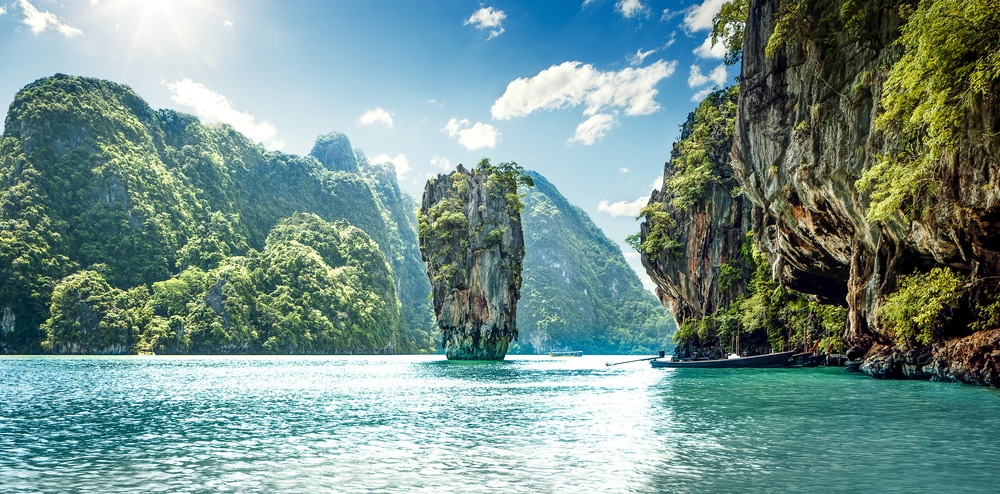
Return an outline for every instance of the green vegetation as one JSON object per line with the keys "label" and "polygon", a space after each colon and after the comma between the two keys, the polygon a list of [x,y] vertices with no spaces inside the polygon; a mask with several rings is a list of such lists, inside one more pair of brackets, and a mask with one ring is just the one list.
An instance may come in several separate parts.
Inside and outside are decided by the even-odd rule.
{"label": "green vegetation", "polygon": [[59,353],[128,353],[137,351],[151,353],[379,353],[393,350],[398,338],[399,309],[391,271],[377,246],[364,232],[344,222],[329,223],[312,214],[296,214],[275,226],[263,252],[251,251],[247,257],[226,257],[218,267],[207,271],[193,265],[169,279],[153,283],[151,292],[143,286],[124,291],[111,287],[99,272],[84,270],[65,277],[54,288],[49,317],[41,328],[46,336],[42,348]]}
{"label": "green vegetation", "polygon": [[518,193],[518,186],[532,187],[534,185],[532,177],[526,173],[523,168],[515,162],[506,162],[493,166],[489,158],[483,158],[474,169],[473,173],[487,175],[487,188],[492,191],[498,189],[504,192],[504,196],[507,201],[509,210],[519,213],[523,212],[524,206]]}
{"label": "green vegetation", "polygon": [[845,350],[842,337],[846,324],[846,308],[815,302],[796,292],[781,286],[773,280],[765,256],[753,245],[752,234],[748,234],[746,241],[741,249],[742,259],[733,262],[747,263],[752,269],[748,292],[740,297],[731,305],[703,318],[684,321],[674,338],[679,346],[704,349],[718,347],[724,352],[733,351],[736,334],[740,333],[741,349],[757,353],[765,353],[770,350],[792,349],[797,347],[809,350],[815,345],[820,352],[841,352]]}
{"label": "green vegetation", "polygon": [[900,278],[898,291],[886,296],[884,304],[878,309],[878,315],[887,331],[891,331],[895,343],[902,347],[924,346],[932,343],[942,336],[942,331],[951,320],[951,310],[956,309],[965,290],[965,279],[950,268],[934,268],[926,273],[917,272]]}
{"label": "green vegetation", "polygon": [[866,217],[873,221],[885,221],[905,207],[909,201],[936,189],[941,158],[954,150],[959,138],[959,128],[962,117],[979,103],[1000,76],[1000,10],[994,0],[922,0],[914,11],[903,6],[899,9],[907,21],[897,42],[904,48],[903,56],[890,68],[880,103],[885,111],[876,119],[876,126],[898,143],[897,151],[879,157],[875,166],[865,171],[857,186],[863,190],[871,190],[871,205]]}
{"label": "green vegetation", "polygon": [[434,283],[448,282],[459,275],[454,260],[459,259],[469,246],[469,222],[465,212],[465,205],[470,188],[469,176],[457,171],[450,174],[452,194],[433,205],[426,210],[421,209],[417,211],[418,219],[418,236],[422,252],[429,264],[437,267],[432,274]]}
{"label": "green vegetation", "polygon": [[713,18],[713,27],[711,37],[713,45],[717,43],[722,42],[726,48],[726,53],[724,61],[727,65],[733,65],[741,61],[744,32],[749,13],[749,6],[750,0],[732,0],[722,5],[719,12]]}
{"label": "green vegetation", "polygon": [[651,255],[655,255],[660,252],[666,252],[676,256],[680,254],[681,244],[670,236],[671,232],[676,226],[676,222],[666,209],[663,202],[653,202],[643,207],[640,211],[640,215],[636,219],[643,218],[649,227],[644,242],[638,234],[629,236],[626,240],[629,245],[640,252]]}
{"label": "green vegetation", "polygon": [[673,146],[669,170],[664,176],[663,195],[669,198],[669,208],[663,202],[652,202],[642,209],[638,218],[645,220],[644,238],[630,236],[626,241],[638,251],[651,255],[659,252],[669,252],[676,255],[680,246],[670,233],[677,225],[673,215],[689,210],[705,198],[707,184],[718,183],[724,167],[728,166],[730,149],[735,131],[736,105],[739,93],[739,86],[733,86],[710,93],[699,105],[682,127],[681,137]]}
{"label": "green vegetation", "polygon": [[130,351],[137,341],[141,327],[149,321],[149,312],[146,306],[147,292],[141,287],[127,291],[112,288],[98,271],[82,270],[59,281],[53,291],[49,317],[41,328],[46,337],[41,343],[44,350],[60,353],[79,353],[86,348],[98,348],[120,353]]}
{"label": "green vegetation", "polygon": [[771,35],[765,48],[765,56],[774,57],[778,50],[782,49],[789,43],[795,41],[804,41],[812,34],[816,33],[816,21],[809,8],[812,3],[808,0],[786,0],[779,3],[780,5],[774,30]]}
{"label": "green vegetation", "polygon": [[671,158],[671,165],[674,171],[669,177],[665,177],[664,189],[671,197],[671,205],[678,211],[687,210],[704,197],[706,185],[710,182],[719,182],[720,167],[728,166],[728,156],[735,131],[735,120],[739,86],[732,86],[712,92],[701,102],[682,129],[682,138],[675,143]]}
{"label": "green vegetation", "polygon": [[[314,158],[267,152],[226,125],[203,125],[194,117],[170,111],[154,111],[129,88],[106,81],[61,75],[36,81],[19,92],[11,106],[0,147],[0,310],[0,352],[79,351],[233,352],[238,351],[298,352],[431,351],[434,343],[428,283],[417,251],[412,199],[400,194],[392,169],[367,163],[325,166]],[[270,237],[287,234],[290,218],[308,224],[314,238],[332,235],[331,230],[294,213],[309,212],[336,226],[340,240],[316,246],[301,238],[285,242]],[[346,139],[320,139],[314,153],[346,159],[342,149],[326,150],[323,143],[349,148]],[[291,277],[291,268],[315,270],[313,279]],[[349,256],[332,254],[334,245],[354,245]],[[73,299],[91,312],[74,313],[69,304]],[[282,332],[263,315],[283,321]],[[332,293],[319,282],[338,285]]]}
{"label": "green vegetation", "polygon": [[[462,259],[470,248],[487,248],[499,246],[504,231],[493,229],[482,238],[482,245],[471,245],[475,232],[471,232],[466,207],[471,201],[472,181],[482,176],[487,193],[493,198],[504,198],[508,212],[513,216],[523,211],[524,205],[518,192],[518,186],[533,187],[532,179],[517,162],[507,162],[492,166],[490,158],[483,158],[474,169],[471,175],[457,171],[450,174],[451,194],[425,210],[418,210],[418,233],[421,251],[430,264],[434,283],[444,282],[459,275],[455,260]],[[480,216],[484,212],[481,204]]]}
{"label": "green vegetation", "polygon": [[649,354],[669,346],[670,337],[675,329],[673,319],[654,296],[643,288],[638,278],[626,262],[619,247],[604,235],[581,209],[570,204],[548,180],[534,172],[528,172],[535,186],[525,192],[525,212],[522,216],[525,238],[524,278],[518,309],[519,341],[512,345],[512,352],[543,353],[554,350],[582,350],[589,354]]}

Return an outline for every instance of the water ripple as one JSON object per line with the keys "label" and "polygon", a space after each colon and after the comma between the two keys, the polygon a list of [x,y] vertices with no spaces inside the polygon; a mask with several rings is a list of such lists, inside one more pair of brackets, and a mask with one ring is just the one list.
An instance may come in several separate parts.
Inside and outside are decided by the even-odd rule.
{"label": "water ripple", "polygon": [[497,492],[757,492],[869,490],[975,492],[994,486],[993,464],[1000,450],[993,438],[1000,429],[1000,401],[996,391],[948,384],[877,381],[846,375],[841,370],[662,370],[638,364],[608,368],[601,357],[574,359],[520,358],[494,363],[453,363],[432,357],[250,358],[246,357],[8,358],[0,361],[0,492]]}

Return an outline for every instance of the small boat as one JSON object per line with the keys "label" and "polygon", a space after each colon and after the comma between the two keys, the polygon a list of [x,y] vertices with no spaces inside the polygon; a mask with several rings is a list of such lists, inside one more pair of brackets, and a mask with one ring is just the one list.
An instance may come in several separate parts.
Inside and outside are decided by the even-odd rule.
{"label": "small boat", "polygon": [[584,351],[554,351],[547,354],[551,357],[582,357]]}
{"label": "small boat", "polygon": [[663,367],[668,368],[767,368],[780,367],[784,366],[797,351],[790,351],[786,352],[775,353],[745,357],[732,357],[724,359],[686,360],[675,361],[655,359],[650,361],[651,366],[657,368]]}

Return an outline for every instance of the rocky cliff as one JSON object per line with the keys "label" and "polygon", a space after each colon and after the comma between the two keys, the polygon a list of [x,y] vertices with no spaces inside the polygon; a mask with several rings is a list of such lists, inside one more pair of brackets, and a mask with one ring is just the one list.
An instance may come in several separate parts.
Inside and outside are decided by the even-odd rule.
{"label": "rocky cliff", "polygon": [[521,204],[517,194],[517,179],[521,172],[501,172],[484,160],[473,173],[461,166],[452,174],[442,174],[427,182],[418,216],[420,248],[432,287],[434,310],[447,358],[462,360],[500,360],[505,357],[510,342],[517,339],[516,307],[520,292],[524,244],[520,214]]}
{"label": "rocky cliff", "polygon": [[[953,145],[942,152],[915,192],[898,210],[877,221],[871,220],[872,195],[857,188],[855,183],[884,156],[916,150],[917,154],[930,152],[918,142],[902,139],[875,124],[887,101],[887,72],[905,51],[897,42],[904,23],[897,6],[910,3],[884,0],[870,2],[751,0],[743,47],[743,64],[733,166],[744,193],[753,204],[753,226],[758,245],[766,252],[774,277],[786,286],[849,307],[845,340],[863,350],[873,349],[864,369],[878,376],[934,377],[1000,384],[995,377],[964,378],[968,373],[941,372],[964,359],[954,338],[964,337],[966,323],[976,317],[975,301],[995,287],[1000,266],[1000,143],[995,136],[1000,123],[1000,87],[994,79],[979,96],[969,90],[961,103],[964,113],[958,118]],[[899,334],[879,318],[879,309],[898,287],[901,276],[936,266],[947,267],[966,277],[965,295],[952,310],[951,325],[938,329],[928,350],[914,351],[899,344]],[[772,47],[772,56],[764,52],[777,29],[789,39]],[[976,347],[996,347],[996,334]],[[788,22],[798,26],[797,36],[787,35]]]}
{"label": "rocky cliff", "polygon": [[[709,96],[683,125],[680,139],[673,149],[671,159],[664,167],[662,187],[652,193],[646,212],[647,219],[641,225],[641,233],[647,248],[641,248],[643,266],[656,285],[658,297],[674,316],[679,324],[691,318],[701,318],[729,305],[740,295],[746,292],[749,273],[742,262],[741,247],[749,230],[749,202],[740,194],[729,161],[733,138],[733,125],[737,88],[731,88]],[[653,249],[649,241],[659,236],[670,239],[670,244]],[[692,154],[702,157],[692,163]]]}

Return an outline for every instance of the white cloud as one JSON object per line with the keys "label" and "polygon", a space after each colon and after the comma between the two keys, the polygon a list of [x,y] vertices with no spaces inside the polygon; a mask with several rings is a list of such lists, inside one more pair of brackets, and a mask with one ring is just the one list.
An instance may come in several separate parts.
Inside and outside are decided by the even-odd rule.
{"label": "white cloud", "polygon": [[725,45],[721,42],[713,44],[712,41],[711,36],[708,36],[703,43],[693,50],[693,53],[699,57],[713,59],[723,59],[727,52]]}
{"label": "white cloud", "polygon": [[661,108],[654,98],[659,93],[655,86],[662,80],[672,75],[678,63],[661,61],[642,68],[627,68],[617,72],[601,72],[591,65],[572,61],[553,66],[530,78],[519,78],[509,83],[503,95],[495,101],[490,111],[494,118],[501,120],[523,117],[540,110],[552,110],[585,105],[584,115],[593,116],[608,108],[623,108],[627,116],[649,115]]}
{"label": "white cloud", "polygon": [[688,80],[689,87],[694,88],[706,85],[711,83],[714,86],[724,86],[727,81],[728,77],[727,69],[724,63],[713,69],[711,73],[707,75],[702,75],[699,65],[691,65],[690,74]]}
{"label": "white cloud", "polygon": [[606,200],[602,200],[598,205],[598,210],[607,213],[613,217],[637,217],[640,211],[648,203],[649,197],[640,197],[633,202],[621,201],[610,203]]}
{"label": "white cloud", "polygon": [[637,16],[645,11],[645,9],[640,0],[619,0],[616,4],[616,10],[620,12],[624,18],[632,18]]}
{"label": "white cloud", "polygon": [[706,98],[710,94],[713,92],[714,88],[710,87],[701,90],[692,95],[691,101],[696,102],[700,102]]}
{"label": "white cloud", "polygon": [[393,120],[391,114],[377,105],[375,109],[365,112],[359,119],[359,123],[362,125],[371,125],[376,123],[380,123],[387,129],[393,129]]}
{"label": "white cloud", "polygon": [[574,136],[567,141],[567,145],[575,142],[579,142],[586,146],[592,145],[598,140],[602,138],[617,124],[617,120],[611,115],[605,114],[598,114],[592,116],[577,126]]}
{"label": "white cloud", "polygon": [[223,24],[224,27],[227,28],[231,28],[235,25],[234,24],[233,22],[229,20],[225,20]]}
{"label": "white cloud", "polygon": [[235,109],[227,98],[199,83],[194,82],[187,78],[170,83],[164,83],[172,93],[171,99],[178,104],[194,109],[196,115],[208,123],[223,122],[228,124],[251,139],[261,143],[269,150],[280,149],[285,143],[275,137],[277,131],[275,127],[266,121],[257,122],[253,115]]}
{"label": "white cloud", "polygon": [[619,173],[623,175],[626,174],[630,173],[630,169],[625,167],[622,167],[618,169]]}
{"label": "white cloud", "polygon": [[656,52],[657,50],[653,49],[643,52],[641,48],[636,52],[636,54],[628,57],[631,65],[636,66],[641,65],[648,56]]}
{"label": "white cloud", "polygon": [[381,154],[371,159],[371,163],[376,164],[392,164],[398,179],[403,180],[408,172],[413,170],[404,154],[399,154],[395,157],[391,157],[386,154]]}
{"label": "white cloud", "polygon": [[496,10],[492,7],[483,7],[472,14],[469,18],[464,21],[464,25],[472,25],[480,30],[489,30],[490,32],[488,39],[492,39],[498,36],[504,32],[502,25],[503,20],[506,18],[506,14],[501,10]]}
{"label": "white cloud", "polygon": [[650,192],[652,192],[658,190],[663,184],[663,175],[661,172],[658,176],[652,183],[649,187]]}
{"label": "white cloud", "polygon": [[2,15],[6,14],[6,6],[0,5],[0,15]]}
{"label": "white cloud", "polygon": [[693,32],[707,30],[711,30],[713,26],[712,19],[719,12],[721,8],[728,0],[704,0],[704,2],[689,9],[686,14],[684,20],[684,26],[688,31]]}
{"label": "white cloud", "polygon": [[450,160],[446,157],[434,156],[430,162],[436,169],[443,171],[451,171],[452,167]]}
{"label": "white cloud", "polygon": [[466,119],[459,120],[452,117],[443,130],[451,137],[458,137],[458,142],[469,150],[473,150],[487,147],[491,148],[495,147],[500,138],[500,131],[491,125],[478,122],[470,126],[471,122]]}
{"label": "white cloud", "polygon": [[26,0],[19,0],[19,4],[24,15],[24,17],[21,22],[30,27],[33,33],[38,34],[48,29],[54,29],[64,36],[71,37],[79,35],[83,33],[80,29],[70,26],[55,15],[46,11],[40,11]]}

